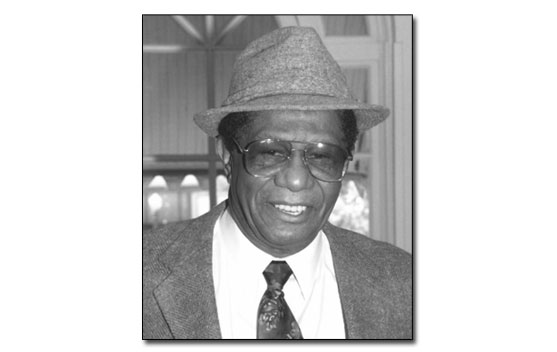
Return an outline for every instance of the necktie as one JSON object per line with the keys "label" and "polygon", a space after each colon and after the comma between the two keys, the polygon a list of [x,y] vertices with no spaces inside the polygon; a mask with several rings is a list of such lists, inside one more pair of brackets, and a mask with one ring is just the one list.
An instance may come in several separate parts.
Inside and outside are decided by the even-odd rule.
{"label": "necktie", "polygon": [[294,317],[284,298],[284,293],[282,289],[284,285],[293,272],[285,261],[272,261],[263,272],[266,281],[268,286],[260,302],[258,311],[257,334],[257,339],[303,339],[299,326]]}

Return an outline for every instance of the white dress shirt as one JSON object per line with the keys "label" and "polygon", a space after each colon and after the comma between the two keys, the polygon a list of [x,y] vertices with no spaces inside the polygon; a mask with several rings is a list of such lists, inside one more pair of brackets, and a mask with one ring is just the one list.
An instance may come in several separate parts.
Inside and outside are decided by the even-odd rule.
{"label": "white dress shirt", "polygon": [[291,268],[293,272],[283,289],[285,299],[300,327],[304,339],[345,339],[345,331],[340,300],[329,243],[321,230],[312,243],[296,254],[283,258],[276,258],[255,247],[243,234],[227,210],[217,220],[214,230],[213,245],[213,275],[218,316],[222,338],[227,339],[256,339],[258,305],[267,286],[262,273],[272,260],[285,260]]}

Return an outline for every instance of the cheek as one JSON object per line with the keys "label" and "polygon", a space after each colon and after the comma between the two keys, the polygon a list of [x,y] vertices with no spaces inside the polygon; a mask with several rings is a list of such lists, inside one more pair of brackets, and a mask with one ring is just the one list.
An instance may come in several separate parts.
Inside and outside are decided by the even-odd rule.
{"label": "cheek", "polygon": [[233,172],[233,178],[232,182],[234,185],[234,189],[235,195],[240,202],[242,207],[245,210],[248,210],[244,208],[248,207],[252,208],[257,207],[264,193],[265,180],[254,177],[250,175],[246,172],[242,170]]}
{"label": "cheek", "polygon": [[325,211],[332,211],[332,209],[336,203],[336,201],[339,195],[341,187],[341,183],[336,183],[334,184],[326,184],[321,187],[323,194],[323,206]]}

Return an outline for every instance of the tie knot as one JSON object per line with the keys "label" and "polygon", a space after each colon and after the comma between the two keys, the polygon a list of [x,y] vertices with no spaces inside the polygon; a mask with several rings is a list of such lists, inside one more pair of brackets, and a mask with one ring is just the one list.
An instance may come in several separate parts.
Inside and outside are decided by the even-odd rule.
{"label": "tie knot", "polygon": [[292,273],[292,271],[286,261],[272,261],[267,267],[264,271],[263,274],[268,285],[270,287],[272,286],[277,289],[282,290],[283,285],[284,285]]}

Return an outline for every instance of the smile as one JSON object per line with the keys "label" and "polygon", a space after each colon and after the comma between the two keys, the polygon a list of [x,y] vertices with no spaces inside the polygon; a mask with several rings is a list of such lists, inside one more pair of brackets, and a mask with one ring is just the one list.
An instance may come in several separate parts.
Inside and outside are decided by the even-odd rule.
{"label": "smile", "polygon": [[299,205],[291,205],[275,204],[274,207],[280,211],[287,214],[294,216],[298,216],[302,214],[307,208],[307,206]]}

